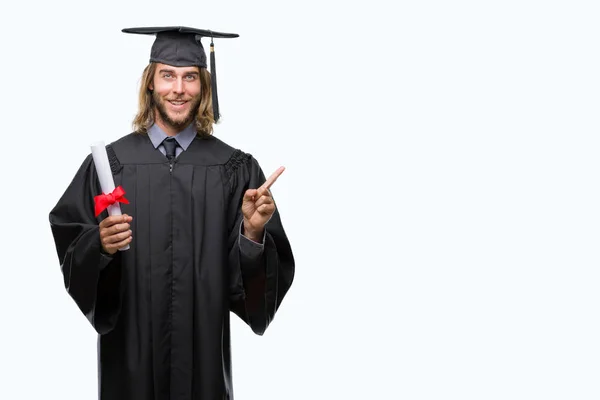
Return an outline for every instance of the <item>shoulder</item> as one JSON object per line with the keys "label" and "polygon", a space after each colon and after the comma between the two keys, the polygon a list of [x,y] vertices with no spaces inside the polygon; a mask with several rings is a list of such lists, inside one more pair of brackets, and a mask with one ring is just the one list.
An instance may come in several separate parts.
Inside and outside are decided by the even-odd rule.
{"label": "shoulder", "polygon": [[239,184],[246,182],[253,176],[257,174],[260,169],[258,162],[251,153],[235,147],[214,136],[202,139],[206,145],[211,146],[211,154],[218,158],[218,163],[222,166],[225,178],[234,187]]}
{"label": "shoulder", "polygon": [[141,145],[145,142],[149,142],[149,139],[146,134],[133,132],[123,136],[116,140],[110,143],[106,146],[107,154],[112,171],[116,174],[121,168],[122,164],[134,163],[136,162],[143,161],[143,155],[138,151]]}
{"label": "shoulder", "polygon": [[239,148],[234,147],[226,143],[222,140],[215,137],[214,139],[223,150],[223,158],[226,160],[224,164],[231,166],[243,164],[250,166],[251,164],[256,162],[252,154]]}
{"label": "shoulder", "polygon": [[229,144],[223,140],[215,136],[209,136],[205,137],[197,137],[193,143],[194,150],[199,153],[199,157],[195,158],[197,161],[210,165],[222,165],[228,170],[248,162],[252,159],[252,155],[237,148]]}
{"label": "shoulder", "polygon": [[127,134],[112,142],[108,146],[118,150],[128,149],[139,145],[143,142],[149,141],[147,134],[133,132],[128,134]]}
{"label": "shoulder", "polygon": [[133,132],[128,134],[127,134],[114,141],[109,143],[106,147],[114,149],[115,151],[119,151],[121,152],[134,149],[140,145],[145,142],[149,142],[149,138],[146,134]]}

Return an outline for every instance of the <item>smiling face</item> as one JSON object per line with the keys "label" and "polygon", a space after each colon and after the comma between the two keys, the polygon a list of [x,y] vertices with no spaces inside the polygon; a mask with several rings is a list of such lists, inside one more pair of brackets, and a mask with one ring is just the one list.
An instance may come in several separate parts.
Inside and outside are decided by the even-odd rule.
{"label": "smiling face", "polygon": [[152,92],[155,108],[154,112],[155,116],[155,122],[169,135],[174,135],[182,130],[195,119],[201,100],[201,85],[199,73],[199,69],[195,66],[187,67],[175,67],[159,63],[157,65],[153,80],[149,87]]}

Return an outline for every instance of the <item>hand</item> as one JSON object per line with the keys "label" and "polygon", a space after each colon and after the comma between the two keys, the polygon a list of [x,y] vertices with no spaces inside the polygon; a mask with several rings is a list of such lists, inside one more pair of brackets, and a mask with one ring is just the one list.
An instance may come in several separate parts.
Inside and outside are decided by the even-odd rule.
{"label": "hand", "polygon": [[115,254],[118,250],[131,242],[132,238],[132,232],[130,229],[130,222],[132,221],[132,217],[125,214],[121,215],[115,216],[110,216],[101,221],[99,225],[100,233],[100,238],[103,250],[109,254]]}
{"label": "hand", "polygon": [[244,229],[244,236],[256,242],[260,242],[262,237],[265,224],[269,221],[275,210],[275,205],[269,189],[279,176],[281,175],[285,168],[280,167],[268,178],[262,186],[257,189],[248,189],[245,193],[243,200],[242,209]]}

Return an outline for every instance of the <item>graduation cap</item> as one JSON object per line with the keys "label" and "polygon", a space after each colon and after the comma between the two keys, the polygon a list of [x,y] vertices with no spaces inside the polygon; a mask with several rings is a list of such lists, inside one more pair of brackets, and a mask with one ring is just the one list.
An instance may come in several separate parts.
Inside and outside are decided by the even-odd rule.
{"label": "graduation cap", "polygon": [[219,112],[216,77],[216,67],[213,38],[236,38],[240,35],[233,33],[225,33],[179,26],[171,26],[169,27],[149,27],[127,28],[121,30],[125,33],[155,35],[156,38],[151,49],[150,62],[155,62],[178,67],[189,66],[197,66],[201,68],[207,68],[207,57],[201,42],[202,37],[211,37],[210,50],[210,66],[213,110],[215,123],[220,118]]}

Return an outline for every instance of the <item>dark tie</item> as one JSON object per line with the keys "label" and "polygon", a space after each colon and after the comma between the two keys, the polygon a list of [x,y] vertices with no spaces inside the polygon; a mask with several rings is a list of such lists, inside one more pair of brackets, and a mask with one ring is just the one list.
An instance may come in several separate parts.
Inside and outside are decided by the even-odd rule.
{"label": "dark tie", "polygon": [[169,160],[170,161],[174,159],[176,154],[177,143],[176,139],[172,137],[167,137],[163,142],[166,151],[166,155]]}

